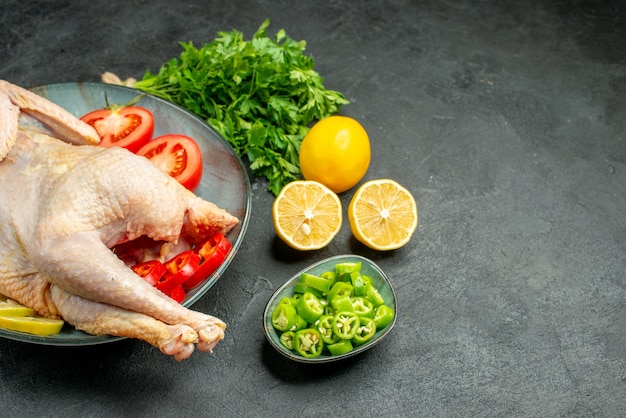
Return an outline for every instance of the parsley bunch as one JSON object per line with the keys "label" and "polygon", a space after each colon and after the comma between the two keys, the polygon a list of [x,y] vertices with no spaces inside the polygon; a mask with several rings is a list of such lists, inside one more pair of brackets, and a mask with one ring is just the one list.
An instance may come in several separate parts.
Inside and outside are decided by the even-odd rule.
{"label": "parsley bunch", "polygon": [[304,54],[306,41],[295,42],[282,30],[278,31],[273,39],[265,34],[270,20],[265,20],[250,41],[245,41],[240,31],[219,32],[217,38],[198,49],[191,43],[180,43],[184,50],[179,57],[172,59],[162,66],[157,74],[146,72],[141,80],[135,83],[136,88],[180,105],[204,119],[228,141],[240,157],[248,159],[253,174],[268,178],[270,191],[277,195],[283,186],[300,175],[299,156],[300,145],[312,122],[337,112],[341,105],[350,103],[340,92],[324,89],[322,77],[314,70],[314,59]]}

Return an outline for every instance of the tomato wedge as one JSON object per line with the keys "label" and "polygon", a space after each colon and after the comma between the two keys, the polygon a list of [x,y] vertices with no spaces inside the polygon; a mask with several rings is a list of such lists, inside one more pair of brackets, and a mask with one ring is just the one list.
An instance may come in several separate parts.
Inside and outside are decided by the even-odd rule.
{"label": "tomato wedge", "polygon": [[191,138],[187,136],[178,134],[168,134],[156,138],[144,145],[137,153],[149,159],[160,168],[178,181],[186,188],[193,191],[200,183],[202,175],[202,160],[201,151],[197,143]]}
{"label": "tomato wedge", "polygon": [[134,153],[135,153],[143,146],[149,142],[152,137],[154,129],[154,121],[153,114],[148,110],[139,106],[129,106],[123,107],[114,105],[109,108],[96,110],[83,115],[80,119],[94,128],[97,132],[101,140],[99,145],[105,147],[110,147],[117,146],[125,148]]}
{"label": "tomato wedge", "polygon": [[181,283],[185,289],[191,289],[199,284],[216,271],[219,266],[223,263],[232,246],[229,240],[222,233],[216,233],[210,237],[201,245],[197,251],[201,261],[196,271],[188,278]]}

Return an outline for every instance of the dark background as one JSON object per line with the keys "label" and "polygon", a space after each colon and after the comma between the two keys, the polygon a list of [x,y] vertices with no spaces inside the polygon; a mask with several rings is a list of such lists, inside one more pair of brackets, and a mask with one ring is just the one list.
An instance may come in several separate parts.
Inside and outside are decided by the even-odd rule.
{"label": "dark background", "polygon": [[[0,415],[15,416],[559,416],[623,416],[626,406],[626,11],[625,1],[490,0],[286,1],[53,1],[1,1],[0,28],[0,78],[25,87],[64,82],[97,81],[105,70],[136,79],[181,53],[179,41],[209,42],[220,32],[238,28],[248,39],[267,17],[271,20],[269,35],[283,28],[294,39],[307,41],[307,53],[313,56],[327,88],[339,90],[351,101],[341,112],[359,120],[370,134],[373,160],[365,179],[392,177],[412,191],[419,205],[420,225],[412,241],[400,250],[386,254],[368,250],[352,238],[347,224],[327,249],[309,253],[290,252],[275,236],[271,219],[272,198],[263,179],[253,179],[252,219],[243,246],[225,275],[193,308],[219,316],[229,324],[227,336],[212,355],[198,354],[179,364],[144,343],[128,340],[90,347],[52,347],[0,340]],[[261,319],[265,303],[284,280],[314,261],[344,252],[369,256],[387,272],[398,294],[398,323],[387,339],[366,353],[341,363],[308,367],[284,359],[265,342]],[[353,190],[339,196],[346,206]]]}

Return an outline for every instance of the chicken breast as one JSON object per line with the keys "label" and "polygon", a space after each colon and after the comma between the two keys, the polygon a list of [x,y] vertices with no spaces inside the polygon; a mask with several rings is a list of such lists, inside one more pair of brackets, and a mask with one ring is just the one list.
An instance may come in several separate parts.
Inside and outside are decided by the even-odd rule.
{"label": "chicken breast", "polygon": [[33,93],[5,81],[0,81],[0,243],[0,293],[36,310],[43,317],[60,317],[80,330],[96,335],[104,334],[142,339],[179,360],[188,358],[196,347],[201,351],[209,351],[224,337],[225,323],[215,317],[185,308],[144,281],[110,250],[115,245],[141,237],[168,243],[199,242],[216,232],[226,233],[238,223],[238,219],[211,203],[196,196],[145,158],[122,149],[97,147],[98,137],[93,129],[56,105]]}

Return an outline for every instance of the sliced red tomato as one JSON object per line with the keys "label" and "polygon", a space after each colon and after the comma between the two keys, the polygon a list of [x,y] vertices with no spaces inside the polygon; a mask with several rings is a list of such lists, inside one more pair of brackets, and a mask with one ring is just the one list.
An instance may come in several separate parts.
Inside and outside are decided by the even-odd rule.
{"label": "sliced red tomato", "polygon": [[197,143],[191,138],[185,135],[173,134],[168,134],[156,138],[149,142],[140,149],[136,154],[145,156],[160,168],[181,183],[186,188],[193,191],[200,183],[202,175],[202,160],[201,151]]}
{"label": "sliced red tomato", "polygon": [[216,271],[219,266],[223,263],[228,253],[231,249],[232,245],[228,239],[221,233],[216,233],[207,239],[200,247],[197,251],[201,259],[199,266],[195,272],[188,279],[181,283],[185,289],[191,289],[199,284]]}
{"label": "sliced red tomato", "polygon": [[105,147],[110,147],[117,146],[125,148],[134,153],[135,153],[143,146],[149,142],[152,137],[154,129],[154,119],[152,113],[148,110],[139,106],[128,106],[124,107],[116,106],[110,108],[96,110],[83,115],[80,119],[93,127],[101,138],[99,145]]}
{"label": "sliced red tomato", "polygon": [[141,277],[153,286],[157,284],[167,270],[164,264],[157,260],[152,260],[132,266],[132,270]]}

